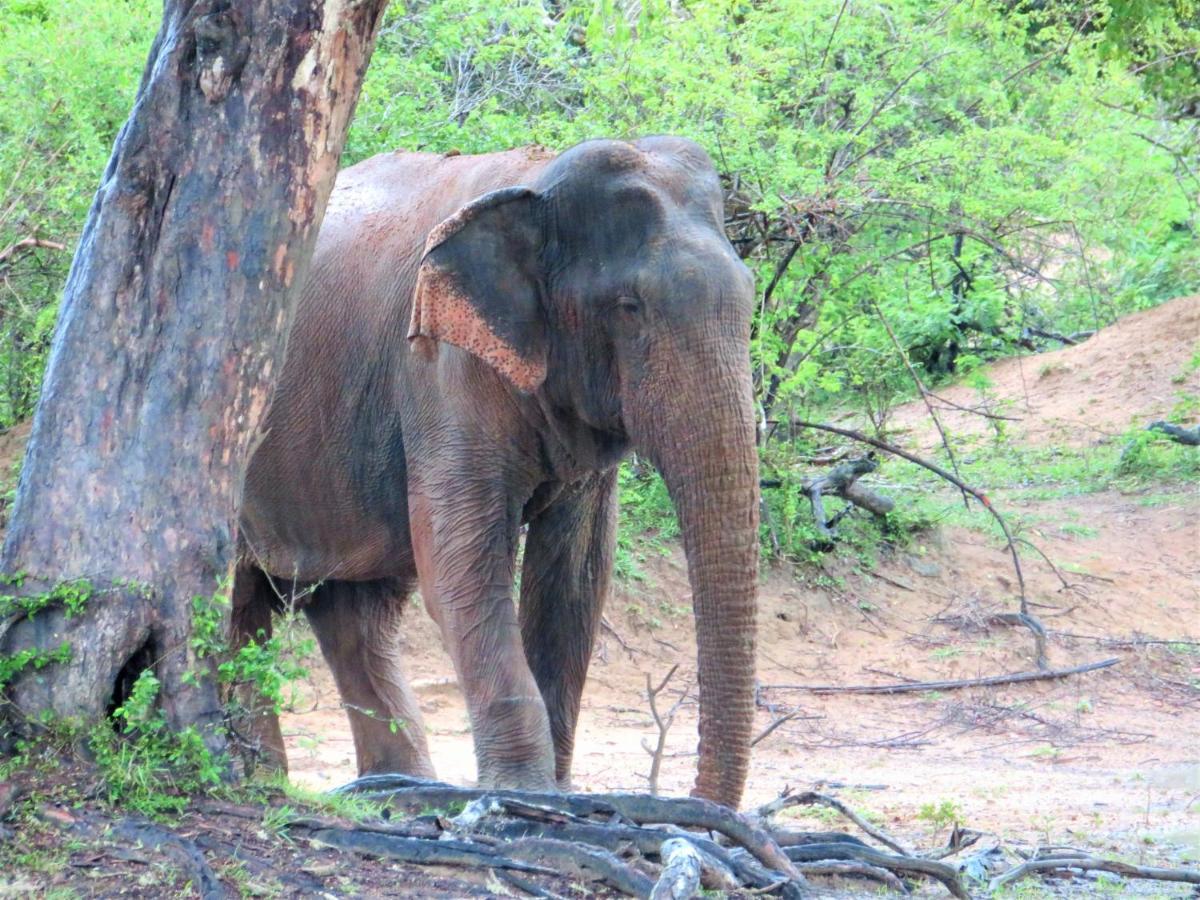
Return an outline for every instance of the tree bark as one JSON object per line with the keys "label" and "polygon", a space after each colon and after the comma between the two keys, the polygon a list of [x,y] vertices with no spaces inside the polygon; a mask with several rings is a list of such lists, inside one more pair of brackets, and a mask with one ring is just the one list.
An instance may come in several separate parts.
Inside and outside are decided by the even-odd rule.
{"label": "tree bark", "polygon": [[28,595],[70,578],[88,578],[95,590],[80,616],[55,607],[0,623],[0,653],[71,644],[71,661],[21,673],[8,687],[10,722],[41,711],[92,718],[103,714],[130,659],[150,661],[161,683],[163,708],[174,727],[199,726],[210,749],[223,747],[216,679],[185,677],[205,666],[192,647],[192,597],[210,595],[230,577],[235,559],[243,477],[282,363],[298,285],[305,274],[385,0],[169,0],[129,119],[119,134],[73,260],[0,566],[5,573],[26,573],[18,592]]}

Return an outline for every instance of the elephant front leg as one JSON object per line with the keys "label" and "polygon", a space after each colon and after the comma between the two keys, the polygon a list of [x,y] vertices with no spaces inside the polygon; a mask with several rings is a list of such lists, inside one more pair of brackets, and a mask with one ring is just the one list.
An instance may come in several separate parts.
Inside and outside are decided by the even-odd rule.
{"label": "elephant front leg", "polygon": [[410,508],[413,543],[422,595],[440,626],[465,696],[472,726],[480,786],[546,791],[555,789],[554,757],[545,703],[525,659],[512,598],[515,550],[519,525],[519,509],[513,510],[505,498],[495,496],[484,486],[465,477],[451,480],[453,496],[442,499],[410,493]]}
{"label": "elephant front leg", "polygon": [[615,540],[616,470],[595,474],[577,488],[566,493],[531,522],[526,541],[521,584],[520,621],[526,657],[546,704],[556,757],[556,778],[561,789],[569,791],[574,742],[582,692],[603,608],[609,590]]}

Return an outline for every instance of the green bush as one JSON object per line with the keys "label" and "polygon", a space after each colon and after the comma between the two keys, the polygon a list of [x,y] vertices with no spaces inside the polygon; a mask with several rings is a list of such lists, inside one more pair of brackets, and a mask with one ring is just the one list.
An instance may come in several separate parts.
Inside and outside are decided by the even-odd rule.
{"label": "green bush", "polygon": [[[585,138],[670,132],[692,137],[708,149],[725,181],[730,238],[756,274],[761,294],[751,347],[758,397],[767,419],[785,423],[834,404],[857,407],[881,430],[893,406],[913,393],[898,345],[928,382],[961,373],[1031,342],[1029,327],[1066,334],[1090,329],[1200,286],[1196,182],[1200,153],[1192,133],[1198,100],[1194,0],[992,1],[944,7],[913,0],[856,5],[844,16],[842,0],[691,0],[683,4],[659,0],[413,0],[390,5],[347,143],[345,163],[391,148],[482,153],[530,142],[560,149]],[[68,262],[115,135],[127,114],[160,13],[158,0],[10,0],[0,13],[0,252],[26,236],[63,244],[67,250],[33,249],[0,262],[0,429],[30,415]],[[627,520],[661,531],[664,493],[628,473],[622,480]],[[625,538],[619,558],[630,569],[635,551]]]}

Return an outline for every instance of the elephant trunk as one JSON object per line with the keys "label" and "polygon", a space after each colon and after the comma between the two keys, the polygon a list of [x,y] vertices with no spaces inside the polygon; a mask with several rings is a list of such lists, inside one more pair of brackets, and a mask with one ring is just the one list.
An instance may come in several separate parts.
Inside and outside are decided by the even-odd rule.
{"label": "elephant trunk", "polygon": [[758,469],[749,365],[739,359],[740,365],[721,362],[704,369],[706,388],[702,393],[677,386],[671,403],[659,404],[648,450],[665,480],[676,508],[688,563],[697,634],[700,719],[698,772],[693,794],[738,808],[747,775],[754,715],[756,604],[758,553]]}

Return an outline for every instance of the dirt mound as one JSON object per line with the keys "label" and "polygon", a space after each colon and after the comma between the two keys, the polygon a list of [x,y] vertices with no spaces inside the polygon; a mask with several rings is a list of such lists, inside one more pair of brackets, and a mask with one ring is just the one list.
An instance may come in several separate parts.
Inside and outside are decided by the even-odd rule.
{"label": "dirt mound", "polygon": [[[1006,424],[1007,435],[1026,442],[1085,446],[1169,415],[1185,393],[1200,394],[1200,367],[1192,362],[1200,352],[1200,295],[1194,295],[1125,317],[1080,344],[1031,356],[1010,358],[991,365],[985,370],[991,386],[982,391],[962,384],[938,389],[935,393],[957,405],[972,407],[985,405],[993,411],[1020,419]],[[959,410],[946,409],[938,411],[947,429],[960,436],[987,434],[991,428],[985,419]],[[919,402],[899,408],[890,422],[893,428],[925,431],[926,409]],[[922,436],[922,443],[931,447],[937,437]]]}

